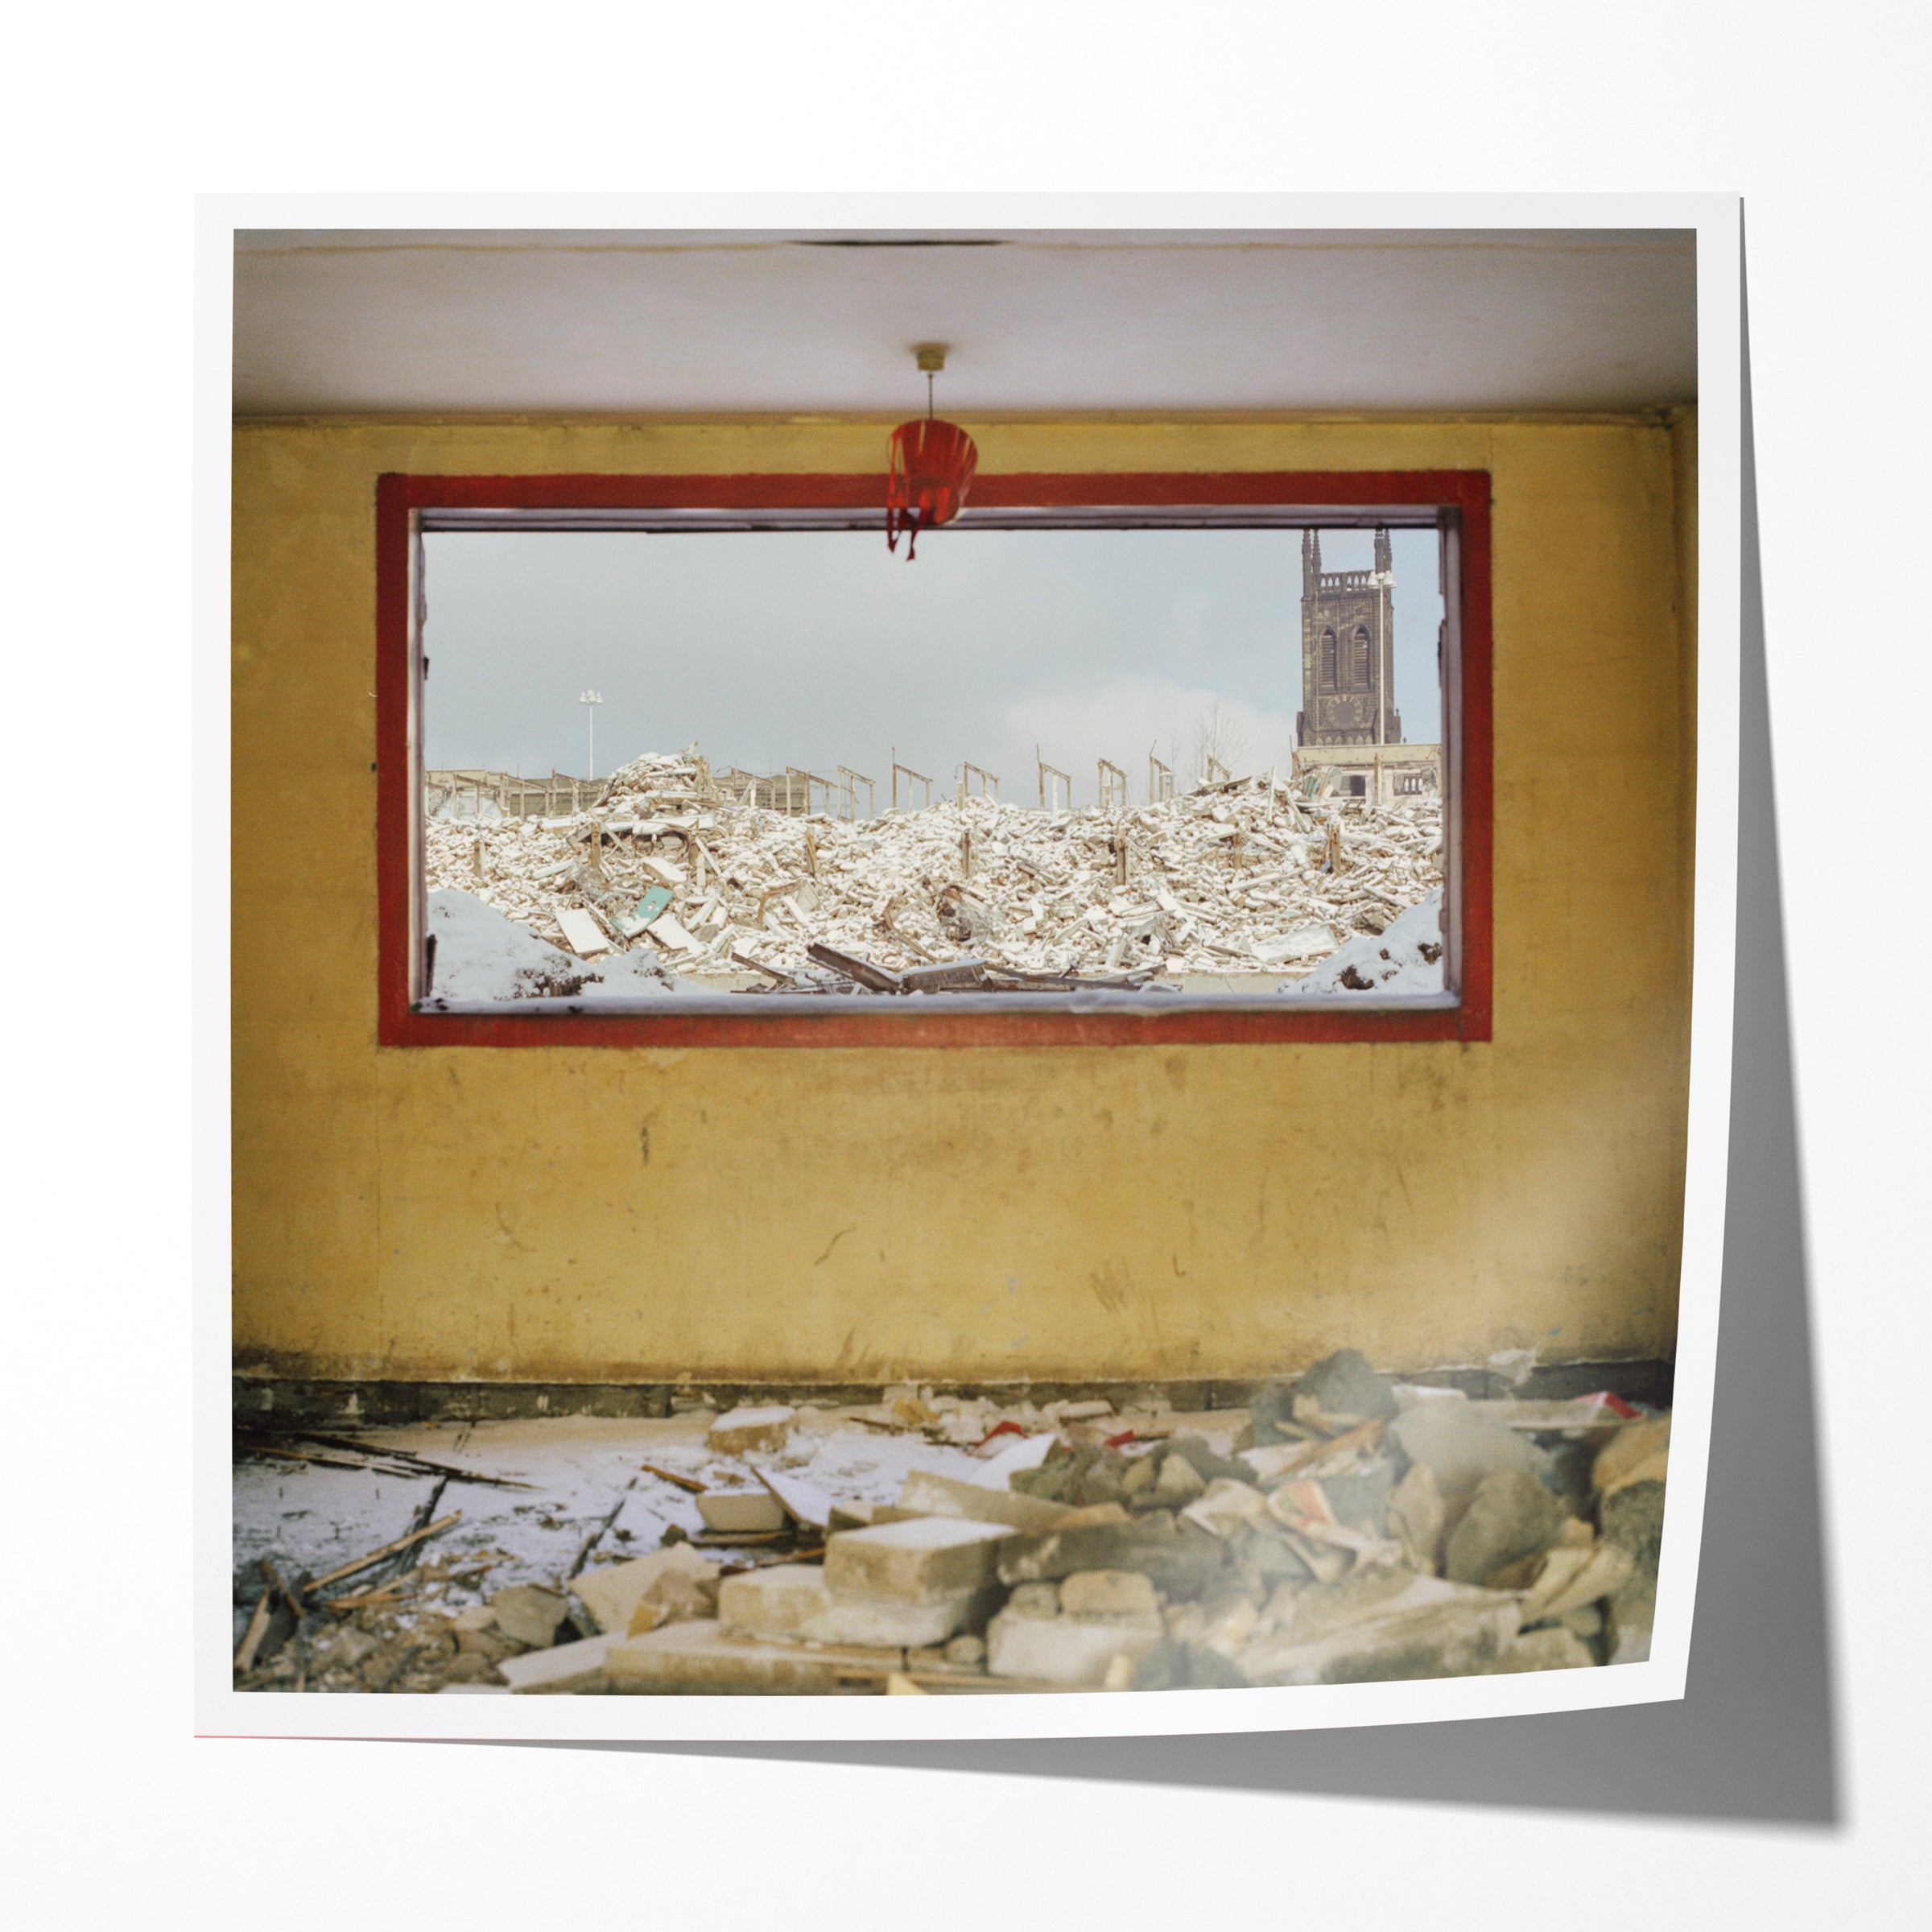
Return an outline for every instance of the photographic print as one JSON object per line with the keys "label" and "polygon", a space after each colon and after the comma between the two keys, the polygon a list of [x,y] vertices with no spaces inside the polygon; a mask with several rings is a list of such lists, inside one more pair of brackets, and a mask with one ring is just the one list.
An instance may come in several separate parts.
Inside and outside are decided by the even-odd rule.
{"label": "photographic print", "polygon": [[579,1736],[1056,1734],[1380,1722],[1681,1695],[1713,1367],[1728,1093],[1736,664],[1735,202],[1686,196],[1579,206],[1244,199],[1172,226],[1102,198],[921,226],[917,201],[766,203],[732,221],[515,226],[459,202],[423,202],[424,226],[217,222],[209,278],[232,307],[232,1252],[202,1372],[229,1406],[232,1455],[208,1480],[204,1719],[225,1730]]}

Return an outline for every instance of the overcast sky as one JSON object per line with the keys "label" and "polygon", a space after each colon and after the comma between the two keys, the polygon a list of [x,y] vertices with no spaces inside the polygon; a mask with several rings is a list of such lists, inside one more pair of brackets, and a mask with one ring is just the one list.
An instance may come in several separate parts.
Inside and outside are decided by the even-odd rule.
{"label": "overcast sky", "polygon": [[[831,777],[840,763],[877,778],[879,808],[889,803],[892,752],[948,792],[962,759],[998,773],[1004,799],[1037,803],[1034,751],[1072,774],[1075,803],[1092,805],[1101,755],[1127,770],[1136,802],[1145,798],[1150,744],[1190,782],[1199,717],[1217,702],[1245,742],[1236,770],[1288,767],[1299,693],[1300,532],[1294,530],[971,531],[927,532],[911,565],[870,533],[459,533],[426,536],[427,686],[425,745],[429,766],[585,773],[585,688],[602,693],[596,721],[597,771],[696,741],[715,765],[776,773],[789,764]],[[1408,741],[1438,737],[1436,535],[1431,530],[1393,532],[1397,699]],[[1326,569],[1371,568],[1371,532],[1335,530],[1321,537]]]}

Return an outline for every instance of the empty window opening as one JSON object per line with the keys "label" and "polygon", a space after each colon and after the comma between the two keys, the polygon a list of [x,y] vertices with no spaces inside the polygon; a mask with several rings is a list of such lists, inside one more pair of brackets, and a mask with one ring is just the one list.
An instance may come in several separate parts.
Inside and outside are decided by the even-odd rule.
{"label": "empty window opening", "polygon": [[1023,1011],[1072,999],[1280,1005],[1455,1003],[1458,939],[1444,907],[1455,824],[1444,785],[1444,676],[1454,675],[1453,524],[1427,508],[1389,525],[1233,520],[960,522],[923,547],[914,568],[888,558],[866,519],[752,515],[721,528],[679,511],[590,529],[502,513],[424,514],[415,543],[417,785],[411,1009],[419,1013],[664,1013],[666,1001],[819,1012],[894,995],[931,995],[974,1011]]}

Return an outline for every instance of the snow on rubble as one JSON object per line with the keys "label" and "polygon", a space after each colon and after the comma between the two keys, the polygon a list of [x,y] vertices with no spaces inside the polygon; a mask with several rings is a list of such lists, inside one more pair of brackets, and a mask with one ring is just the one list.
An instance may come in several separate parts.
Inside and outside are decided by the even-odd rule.
{"label": "snow on rubble", "polygon": [[1344,944],[1290,989],[1295,994],[1309,997],[1376,991],[1385,997],[1416,997],[1442,993],[1444,989],[1440,919],[1443,894],[1439,886],[1389,924],[1380,935],[1364,935]]}
{"label": "snow on rubble", "polygon": [[808,947],[826,945],[896,975],[964,960],[982,963],[993,985],[1059,982],[1300,989],[1311,994],[1402,996],[1442,990],[1437,916],[1442,858],[1440,801],[1431,796],[1385,806],[1303,797],[1268,778],[1236,780],[1138,808],[1047,811],[975,795],[864,820],[771,809],[774,782],[720,782],[694,745],[681,754],[650,754],[621,768],[597,806],[562,818],[429,819],[424,831],[439,955],[433,991],[444,999],[630,998],[675,992],[824,986]]}
{"label": "snow on rubble", "polygon": [[428,931],[436,942],[431,992],[436,1003],[486,1003],[507,1000],[630,1001],[642,996],[671,994],[680,989],[653,952],[641,949],[592,965],[538,938],[530,930],[467,893],[441,888],[428,894]]}
{"label": "snow on rubble", "polygon": [[1499,1369],[1391,1376],[1346,1347],[1302,1369],[1248,1385],[1243,1407],[1177,1410],[1167,1389],[1123,1385],[1037,1403],[1025,1386],[961,1394],[908,1384],[830,1393],[764,1389],[753,1402],[658,1389],[670,1414],[479,1416],[478,1389],[451,1391],[440,1418],[378,1425],[345,1412],[316,1422],[236,1417],[230,1631],[238,1691],[301,1693],[964,1695],[1282,1686],[1614,1667],[1650,1658],[1671,1439],[1668,1389],[1640,1373],[1618,1386],[1539,1394]]}

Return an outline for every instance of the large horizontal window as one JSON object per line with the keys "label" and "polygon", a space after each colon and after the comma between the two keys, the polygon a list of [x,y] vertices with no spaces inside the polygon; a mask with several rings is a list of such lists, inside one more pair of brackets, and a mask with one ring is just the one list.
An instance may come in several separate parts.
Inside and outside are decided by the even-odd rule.
{"label": "large horizontal window", "polygon": [[1487,477],[981,477],[965,515],[923,539],[916,564],[888,554],[877,478],[384,478],[379,506],[383,1037],[392,1042],[1040,1043],[1488,1036]]}

